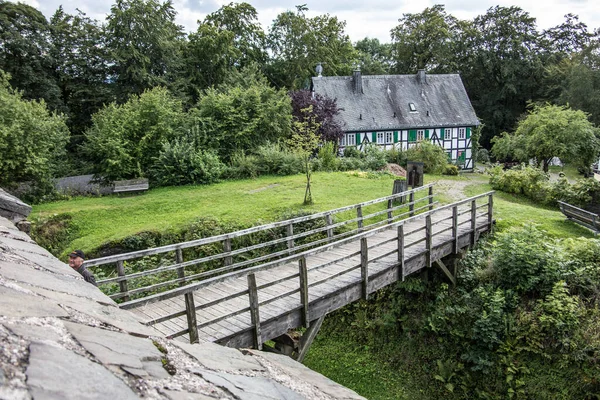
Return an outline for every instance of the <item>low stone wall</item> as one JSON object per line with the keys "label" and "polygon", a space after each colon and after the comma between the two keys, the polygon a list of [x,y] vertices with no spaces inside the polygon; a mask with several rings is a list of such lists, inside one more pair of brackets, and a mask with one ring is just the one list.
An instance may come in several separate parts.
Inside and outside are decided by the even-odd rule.
{"label": "low stone wall", "polygon": [[115,303],[94,286],[85,282],[77,273],[32,241],[28,235],[18,230],[7,218],[0,217],[0,399],[134,399],[138,398],[179,400],[184,399],[363,399],[354,392],[330,380],[287,357],[259,351],[227,348],[211,343],[191,345],[162,338],[157,331],[140,323],[132,313],[119,309]]}

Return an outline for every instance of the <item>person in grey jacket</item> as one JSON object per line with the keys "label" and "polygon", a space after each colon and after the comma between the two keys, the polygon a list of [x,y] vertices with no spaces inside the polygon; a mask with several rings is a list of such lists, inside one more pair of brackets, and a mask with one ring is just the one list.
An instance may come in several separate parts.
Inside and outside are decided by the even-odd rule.
{"label": "person in grey jacket", "polygon": [[85,253],[81,250],[75,250],[69,254],[69,266],[75,270],[81,275],[82,275],[85,281],[94,285],[97,286],[94,275],[83,265],[85,258]]}

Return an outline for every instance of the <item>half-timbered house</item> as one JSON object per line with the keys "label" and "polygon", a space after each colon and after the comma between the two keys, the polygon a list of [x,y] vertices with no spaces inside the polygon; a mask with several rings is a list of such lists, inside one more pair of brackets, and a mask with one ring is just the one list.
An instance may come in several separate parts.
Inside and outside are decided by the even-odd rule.
{"label": "half-timbered house", "polygon": [[341,111],[335,118],[345,132],[339,144],[341,150],[349,146],[354,146],[362,150],[368,143],[374,143],[386,149],[396,148],[404,150],[415,145],[420,141],[428,140],[444,148],[450,161],[468,169],[473,169],[471,136],[479,121],[471,104],[459,74],[426,74],[424,70],[419,70],[416,75],[363,75],[357,69],[352,76],[327,77],[321,76],[312,78],[312,89],[314,93],[336,99]]}

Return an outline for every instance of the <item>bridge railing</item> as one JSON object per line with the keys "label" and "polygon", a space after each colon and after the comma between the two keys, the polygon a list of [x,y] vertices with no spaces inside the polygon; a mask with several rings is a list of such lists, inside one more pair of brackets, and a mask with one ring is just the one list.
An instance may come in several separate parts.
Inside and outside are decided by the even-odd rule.
{"label": "bridge railing", "polygon": [[[432,265],[440,248],[450,246],[455,254],[459,251],[459,239],[468,235],[468,245],[474,245],[480,233],[491,230],[493,222],[493,192],[489,192],[454,203],[424,212],[418,215],[367,231],[361,232],[325,245],[257,266],[231,272],[189,285],[121,304],[123,309],[130,309],[183,295],[185,299],[185,309],[145,322],[150,326],[186,315],[188,328],[173,333],[169,337],[173,338],[188,334],[192,343],[199,341],[198,330],[244,313],[250,313],[251,323],[246,330],[252,331],[255,348],[261,348],[262,342],[260,308],[288,296],[300,294],[297,309],[301,310],[303,326],[309,327],[311,321],[327,312],[327,310],[310,309],[308,290],[338,277],[359,269],[361,273],[362,296],[366,299],[369,295],[369,264],[396,254],[397,262],[391,267],[400,269],[401,279],[410,274]],[[246,275],[248,283],[247,288],[207,303],[195,306],[193,293],[215,283]],[[206,321],[197,321],[196,312],[239,297],[245,298],[247,306]],[[321,253],[343,245],[360,241],[360,250],[323,262],[307,265],[307,257]],[[256,273],[291,263],[298,263],[298,272],[284,276],[263,284],[257,284]],[[333,264],[359,257],[360,262],[337,273],[312,282],[308,281],[308,272],[321,269]],[[286,281],[292,282],[291,289],[276,293],[267,298],[259,299],[257,292]],[[392,238],[369,245],[369,238],[393,228],[396,233]],[[408,270],[404,264],[424,254],[424,263]],[[393,250],[373,256],[373,250],[391,243],[397,244]],[[424,242],[426,249],[411,255],[409,249]],[[405,231],[405,226],[414,221],[422,221],[422,226]],[[433,216],[447,210],[453,211],[448,217],[432,220]]]}
{"label": "bridge railing", "polygon": [[[113,276],[98,281],[99,287],[113,286],[118,285],[116,293],[109,294],[111,298],[127,301],[131,299],[184,285],[192,281],[196,281],[278,259],[350,236],[360,232],[373,229],[433,208],[433,183],[422,187],[389,196],[357,204],[215,236],[154,248],[89,260],[84,263],[87,268],[113,264],[114,268]],[[136,272],[127,267],[136,262],[153,265]],[[267,238],[253,242],[251,238],[262,235]],[[143,262],[153,257],[163,257],[162,261],[151,260]],[[244,245],[245,241],[253,244]],[[308,230],[303,227],[309,225]]]}

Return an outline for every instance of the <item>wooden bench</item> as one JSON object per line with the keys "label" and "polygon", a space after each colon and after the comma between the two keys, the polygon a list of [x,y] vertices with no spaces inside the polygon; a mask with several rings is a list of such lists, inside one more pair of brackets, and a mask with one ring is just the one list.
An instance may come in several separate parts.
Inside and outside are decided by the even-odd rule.
{"label": "wooden bench", "polygon": [[144,178],[140,178],[138,179],[115,181],[113,184],[113,193],[132,193],[145,191],[149,189],[148,179]]}
{"label": "wooden bench", "polygon": [[561,201],[558,201],[561,212],[569,219],[586,227],[592,230],[597,234],[600,232],[600,217],[596,214],[582,209]]}

